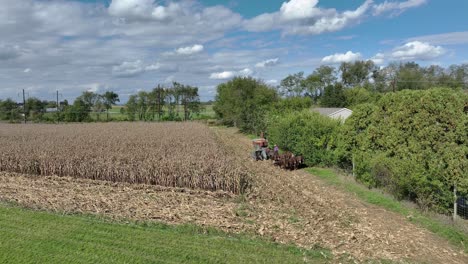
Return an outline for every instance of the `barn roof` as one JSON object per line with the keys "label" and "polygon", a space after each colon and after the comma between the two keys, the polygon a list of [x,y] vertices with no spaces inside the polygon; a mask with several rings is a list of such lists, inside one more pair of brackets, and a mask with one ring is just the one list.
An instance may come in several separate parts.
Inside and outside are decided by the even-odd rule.
{"label": "barn roof", "polygon": [[345,108],[313,108],[312,111],[314,111],[318,112],[323,115],[330,116],[338,112],[346,110],[353,112],[349,109]]}

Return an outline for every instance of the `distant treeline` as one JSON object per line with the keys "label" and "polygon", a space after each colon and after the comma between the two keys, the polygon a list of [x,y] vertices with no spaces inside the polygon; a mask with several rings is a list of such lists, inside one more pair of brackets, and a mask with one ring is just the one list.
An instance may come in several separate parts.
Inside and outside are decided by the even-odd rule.
{"label": "distant treeline", "polygon": [[130,96],[125,108],[122,108],[122,113],[127,114],[129,121],[138,120],[168,120],[173,121],[190,120],[193,114],[201,113],[202,107],[198,93],[198,88],[174,82],[172,87],[166,88],[159,86],[155,88],[150,92],[142,91]]}
{"label": "distant treeline", "polygon": [[[57,101],[41,101],[40,99],[33,97],[28,98],[24,103],[18,103],[10,99],[0,100],[0,120],[7,120],[11,122],[19,122],[24,119],[35,122],[76,122],[109,121],[114,120],[109,112],[116,103],[120,102],[118,94],[112,91],[107,91],[102,94],[89,91],[85,91],[70,104],[65,100],[57,103]],[[119,121],[129,121],[142,120],[146,121],[155,120],[170,120],[175,121],[190,120],[194,114],[199,114],[204,107],[200,100],[198,93],[198,88],[174,82],[171,87],[163,87],[159,85],[150,92],[141,91],[134,95],[130,96],[128,101],[120,110],[119,114],[120,116]]]}

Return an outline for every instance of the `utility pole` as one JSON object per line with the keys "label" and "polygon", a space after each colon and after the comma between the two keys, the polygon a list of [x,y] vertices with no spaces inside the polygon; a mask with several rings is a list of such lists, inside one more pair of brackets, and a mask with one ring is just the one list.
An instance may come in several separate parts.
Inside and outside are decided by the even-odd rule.
{"label": "utility pole", "polygon": [[59,93],[57,89],[56,94],[56,108],[57,118],[57,122],[58,124],[60,120],[58,119],[60,119],[59,116],[60,118],[59,107]]}
{"label": "utility pole", "polygon": [[157,92],[158,96],[158,121],[161,121],[161,88],[158,84]]}
{"label": "utility pole", "polygon": [[24,122],[26,125],[26,106],[25,95],[25,91],[23,88],[23,114]]}

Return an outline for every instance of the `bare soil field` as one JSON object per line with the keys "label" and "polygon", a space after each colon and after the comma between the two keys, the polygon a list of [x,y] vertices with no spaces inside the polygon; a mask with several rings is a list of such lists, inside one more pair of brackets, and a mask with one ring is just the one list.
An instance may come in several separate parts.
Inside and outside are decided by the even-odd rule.
{"label": "bare soil field", "polygon": [[[15,202],[23,206],[62,212],[99,214],[120,219],[153,220],[176,224],[183,223],[191,223],[218,228],[226,231],[254,233],[282,243],[293,243],[306,248],[321,246],[332,250],[337,262],[349,259],[357,261],[376,260],[390,260],[400,262],[439,263],[468,263],[468,255],[426,230],[415,226],[402,216],[365,203],[350,194],[326,185],[317,178],[303,171],[285,171],[273,166],[269,161],[257,162],[250,159],[251,141],[234,129],[202,127],[211,139],[214,145],[225,157],[221,158],[223,162],[236,162],[232,164],[225,164],[221,166],[235,166],[246,175],[249,175],[249,187],[244,195],[238,195],[236,191],[219,189],[213,191],[201,186],[183,186],[175,187],[121,181],[98,180],[91,177],[71,175],[66,176],[35,174],[11,171],[0,172],[0,200]],[[172,141],[184,130],[177,129],[177,124],[170,124],[172,131]],[[1,126],[0,131],[1,141],[6,136],[5,130]],[[21,151],[15,151],[15,156],[27,151],[27,147],[22,147]],[[178,144],[182,151],[191,145]],[[126,138],[118,144],[129,144]],[[29,138],[34,138],[34,133],[30,132]],[[223,179],[224,175],[212,174]],[[9,128],[8,133],[13,133],[14,129]],[[133,150],[144,148],[143,144]],[[129,131],[134,124],[128,124]],[[3,156],[4,147],[0,146]],[[96,140],[92,140],[93,144],[98,144]],[[81,158],[87,161],[85,154]],[[214,166],[221,163],[210,163]],[[147,141],[152,139],[148,136]]]}

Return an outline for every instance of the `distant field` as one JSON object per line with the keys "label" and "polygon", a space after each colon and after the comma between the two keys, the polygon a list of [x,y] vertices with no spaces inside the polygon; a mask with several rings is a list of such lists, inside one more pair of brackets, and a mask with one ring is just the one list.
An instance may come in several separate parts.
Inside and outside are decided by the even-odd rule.
{"label": "distant field", "polygon": [[328,252],[323,250],[304,250],[289,246],[278,245],[264,241],[228,235],[224,233],[213,231],[205,234],[205,230],[190,225],[176,226],[175,227],[161,224],[150,224],[114,223],[94,217],[71,215],[62,215],[17,208],[0,203],[0,263],[304,263],[309,261],[315,263],[324,263]]}

